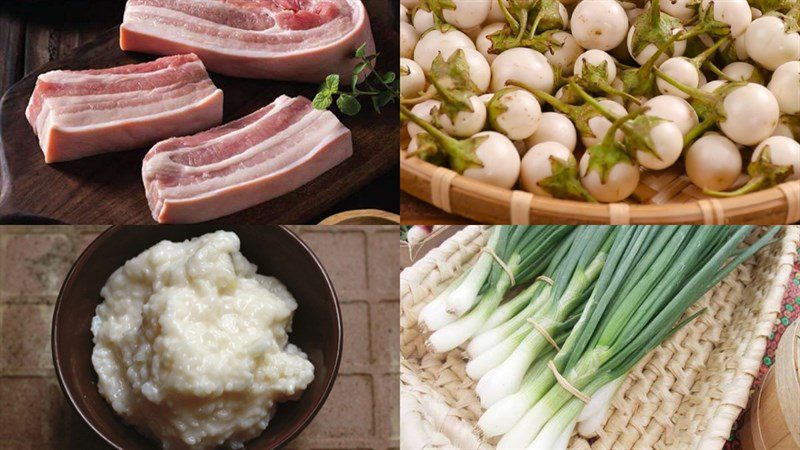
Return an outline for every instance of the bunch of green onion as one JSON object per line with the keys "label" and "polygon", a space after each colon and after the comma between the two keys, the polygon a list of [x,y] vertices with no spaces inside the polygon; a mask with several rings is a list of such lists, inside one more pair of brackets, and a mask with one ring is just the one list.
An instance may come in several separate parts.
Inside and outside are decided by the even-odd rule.
{"label": "bunch of green onion", "polygon": [[[466,373],[478,382],[475,389],[485,410],[476,427],[484,437],[500,436],[497,449],[565,449],[576,427],[583,436],[595,436],[615,394],[630,370],[649,352],[704,311],[685,316],[687,309],[755,252],[772,242],[779,228],[771,228],[751,244],[745,241],[755,230],[748,226],[603,226],[543,227],[494,227],[487,248],[474,265],[425,308],[426,327],[435,330],[427,342],[434,351],[448,351],[463,344],[469,360]],[[502,304],[513,279],[521,291]]]}
{"label": "bunch of green onion", "polygon": [[497,308],[505,295],[512,286],[525,284],[544,270],[552,256],[553,249],[557,247],[558,243],[574,231],[571,226],[497,226],[492,229],[487,245],[475,264],[420,312],[420,323],[423,329],[433,331],[428,340],[429,347],[436,352],[445,352],[453,349],[464,343],[478,331]]}

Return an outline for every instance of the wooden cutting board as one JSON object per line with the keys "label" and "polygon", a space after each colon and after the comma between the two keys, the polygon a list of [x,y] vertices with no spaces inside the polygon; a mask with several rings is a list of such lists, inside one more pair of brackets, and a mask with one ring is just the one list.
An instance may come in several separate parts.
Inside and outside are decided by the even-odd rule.
{"label": "wooden cutting board", "polygon": [[[0,214],[29,214],[76,224],[154,224],[146,201],[141,178],[141,161],[148,148],[114,153],[48,165],[44,163],[38,141],[24,115],[25,110],[39,74],[56,69],[73,69],[104,68],[153,60],[158,56],[120,51],[118,41],[119,28],[104,32],[94,41],[76,49],[70,56],[44,65],[10,88],[0,103]],[[334,111],[353,136],[354,156],[296,191],[257,206],[216,220],[220,223],[266,223],[301,224],[327,210],[342,199],[388,171],[397,169],[399,115],[397,107],[386,107],[380,115],[366,105],[358,116],[348,117]],[[226,77],[212,73],[211,78],[224,93],[224,123],[244,116],[270,103],[281,94],[314,97],[317,85]],[[398,71],[399,39],[396,2],[385,0],[365,0],[370,17],[375,43],[381,55],[378,60],[380,69]],[[395,190],[388,195],[399,196]]]}

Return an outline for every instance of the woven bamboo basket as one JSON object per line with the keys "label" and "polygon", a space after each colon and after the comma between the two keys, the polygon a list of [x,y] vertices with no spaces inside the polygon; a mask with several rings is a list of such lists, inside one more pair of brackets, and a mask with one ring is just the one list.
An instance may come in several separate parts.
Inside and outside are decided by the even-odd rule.
{"label": "woven bamboo basket", "polygon": [[[720,449],[730,434],[733,423],[747,404],[751,385],[756,375],[790,275],[800,237],[800,227],[790,226],[781,231],[781,242],[766,248],[735,270],[688,312],[704,307],[709,309],[644,358],[631,372],[614,399],[599,437],[591,442],[574,435],[570,443],[570,449]],[[426,448],[492,449],[494,442],[483,442],[473,430],[482,410],[474,389],[474,381],[467,377],[461,348],[446,353],[429,353],[424,344],[426,337],[418,331],[417,317],[422,307],[444,288],[444,284],[462,272],[473,260],[488,238],[487,228],[470,225],[401,273],[401,447],[408,450]]]}
{"label": "woven bamboo basket", "polygon": [[[639,186],[631,197],[624,203],[596,204],[537,196],[524,191],[503,189],[459,175],[455,172],[406,155],[401,149],[401,188],[413,196],[448,212],[467,217],[481,223],[539,224],[547,223],[674,224],[788,224],[800,222],[800,181],[787,182],[772,188],[734,198],[710,198],[690,182],[679,165],[658,172],[646,171],[642,173]],[[739,182],[745,181],[744,174]]]}

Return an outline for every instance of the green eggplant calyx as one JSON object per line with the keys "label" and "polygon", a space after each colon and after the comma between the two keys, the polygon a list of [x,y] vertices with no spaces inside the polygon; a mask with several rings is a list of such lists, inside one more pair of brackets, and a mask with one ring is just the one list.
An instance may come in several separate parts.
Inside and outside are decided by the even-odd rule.
{"label": "green eggplant calyx", "polygon": [[[664,13],[661,13],[657,4],[651,4],[650,9],[651,13],[645,12],[636,18],[633,25],[634,30],[631,42],[631,53],[638,56],[648,45],[657,45],[669,41],[677,29],[681,26],[681,22],[677,19]],[[664,53],[670,56],[674,56],[674,42],[668,42],[668,44],[664,49]],[[652,14],[653,11],[659,11],[655,23]]]}
{"label": "green eggplant calyx", "polygon": [[539,0],[537,5],[536,22],[535,20],[536,26],[532,27],[532,31],[538,32],[540,31],[559,30],[564,29],[567,24],[564,23],[559,7],[560,3],[556,0]]}
{"label": "green eggplant calyx", "polygon": [[642,115],[630,120],[621,128],[624,134],[624,146],[633,157],[639,151],[650,153],[661,161],[661,156],[657,151],[653,142],[651,131],[659,124],[666,121],[666,120],[653,116]]}
{"label": "green eggplant calyx", "polygon": [[463,174],[467,169],[474,168],[483,168],[483,161],[477,155],[476,150],[485,141],[490,137],[486,136],[474,136],[463,140],[458,140],[455,144],[444,147],[448,157],[450,167],[459,174]]}
{"label": "green eggplant calyx", "polygon": [[596,201],[580,182],[578,166],[574,156],[570,155],[567,161],[552,156],[549,158],[551,165],[551,171],[552,175],[539,181],[537,184],[544,190],[554,197],[563,199],[582,200],[596,203]]}
{"label": "green eggplant calyx", "polygon": [[497,121],[499,116],[507,111],[508,107],[503,103],[503,97],[507,94],[520,89],[516,87],[509,87],[496,92],[487,105],[487,113],[488,119],[493,129],[501,133],[506,134],[506,132]]}
{"label": "green eggplant calyx", "polygon": [[428,137],[416,137],[419,146],[426,155],[436,155],[430,148],[431,144],[447,155],[447,160],[449,167],[460,174],[472,167],[483,167],[483,163],[477,155],[476,150],[489,136],[476,136],[463,140],[458,140],[446,134],[434,126],[434,125],[423,120],[414,114],[405,106],[400,104],[400,114],[401,120],[405,120],[413,122],[424,130]]}
{"label": "green eggplant calyx", "polygon": [[447,162],[447,155],[438,145],[438,141],[430,135],[426,133],[420,133],[415,138],[417,145],[416,149],[408,152],[408,156],[418,158],[438,166],[444,166]]}
{"label": "green eggplant calyx", "polygon": [[698,6],[698,22],[693,31],[695,35],[705,33],[716,37],[720,37],[730,35],[730,25],[724,22],[716,20],[714,17],[714,3],[712,0],[707,9],[703,9],[701,5]]}
{"label": "green eggplant calyx", "polygon": [[602,183],[606,183],[608,175],[613,168],[618,164],[625,164],[634,165],[634,161],[622,145],[614,141],[608,142],[604,141],[594,145],[588,148],[589,158],[587,173],[593,170],[599,174]]}
{"label": "green eggplant calyx", "polygon": [[577,82],[583,85],[582,87],[590,89],[600,85],[608,85],[608,61],[604,60],[599,64],[597,65],[593,65],[587,62],[589,61],[584,61],[581,72],[578,76]]}
{"label": "green eggplant calyx", "polygon": [[626,69],[621,73],[620,77],[623,83],[623,90],[633,96],[640,96],[651,97],[657,95],[657,86],[655,74],[649,71],[647,72],[643,72],[637,69]]}
{"label": "green eggplant calyx", "polygon": [[474,112],[471,99],[479,90],[470,78],[468,66],[463,49],[458,49],[445,61],[440,52],[432,62],[430,74],[431,82],[436,89],[442,101],[439,111],[447,115],[453,121],[458,113],[463,111]]}

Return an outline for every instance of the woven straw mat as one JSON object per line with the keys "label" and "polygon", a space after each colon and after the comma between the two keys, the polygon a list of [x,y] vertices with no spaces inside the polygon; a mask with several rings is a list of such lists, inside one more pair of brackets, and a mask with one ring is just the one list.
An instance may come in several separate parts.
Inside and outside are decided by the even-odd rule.
{"label": "woven straw mat", "polygon": [[[781,231],[781,242],[767,247],[734,271],[688,312],[704,307],[709,309],[642,360],[632,371],[616,395],[599,437],[590,442],[575,435],[570,442],[570,449],[721,449],[729,435],[734,421],[747,405],[750,387],[758,371],[772,325],[776,318],[800,239],[800,226],[788,226]],[[473,430],[482,410],[474,389],[475,382],[466,375],[461,348],[442,354],[429,353],[424,344],[426,336],[419,332],[417,322],[419,311],[452,279],[470,265],[488,238],[488,228],[481,226],[468,226],[400,274],[401,312],[401,448],[406,449],[433,448],[492,449],[495,441],[483,443]]]}

